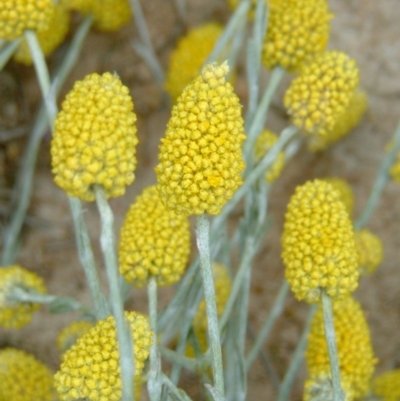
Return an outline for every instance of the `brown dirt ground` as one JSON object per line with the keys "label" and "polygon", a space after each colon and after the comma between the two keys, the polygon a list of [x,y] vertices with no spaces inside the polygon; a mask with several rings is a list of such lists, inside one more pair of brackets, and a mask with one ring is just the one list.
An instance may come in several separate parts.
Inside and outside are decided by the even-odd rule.
{"label": "brown dirt ground", "polygon": [[[322,154],[314,155],[303,149],[286,166],[283,176],[274,185],[270,202],[270,210],[274,224],[267,236],[254,267],[249,321],[255,330],[259,328],[270,307],[282,280],[283,268],[280,258],[280,238],[285,207],[295,187],[310,178],[335,175],[347,179],[354,188],[356,201],[354,217],[358,215],[365,205],[379,164],[399,118],[400,82],[400,3],[396,0],[331,0],[330,5],[334,15],[330,47],[345,51],[357,60],[361,69],[361,82],[369,97],[369,109],[364,119],[352,134]],[[147,68],[134,52],[130,42],[137,36],[133,24],[114,34],[108,35],[92,31],[87,39],[81,56],[65,86],[61,99],[76,80],[91,72],[116,71],[131,91],[138,116],[139,140],[136,180],[124,197],[111,201],[116,217],[116,230],[120,227],[125,213],[136,195],[147,185],[155,182],[154,167],[156,163],[158,141],[163,135],[169,111]],[[76,253],[71,221],[65,194],[53,184],[49,166],[49,137],[45,139],[41,151],[34,184],[34,194],[29,214],[37,223],[24,229],[22,246],[17,262],[43,276],[50,293],[73,296],[84,302],[90,302],[85,282]],[[400,187],[391,182],[386,187],[379,205],[368,226],[384,242],[385,254],[383,263],[375,273],[361,282],[355,296],[363,303],[371,329],[374,349],[379,360],[377,373],[400,365],[400,340],[392,334],[400,331],[400,278],[398,262],[400,245],[400,211],[395,208],[400,195]],[[29,127],[40,94],[32,69],[10,63],[0,75],[0,130]],[[11,345],[33,353],[55,370],[60,362],[55,345],[56,333],[75,317],[70,314],[53,316],[43,308],[23,330],[0,330],[0,346]],[[291,297],[265,349],[278,373],[282,377],[302,329],[307,307]],[[176,40],[185,30],[185,25],[179,20],[172,1],[148,0],[142,3],[154,45],[164,68]],[[214,19],[225,22],[230,14],[224,0],[187,0],[187,27]],[[12,184],[25,141],[21,138],[1,144],[0,160],[2,187],[7,188]],[[249,400],[276,398],[276,393],[261,363],[256,362],[249,375]],[[269,119],[270,127],[277,130],[283,128],[286,123],[281,102],[284,84],[274,103]],[[97,256],[99,227],[97,211],[92,204],[85,204],[86,215]],[[129,306],[146,311],[146,299],[144,291],[134,291]],[[303,367],[292,398],[299,401],[306,371]],[[247,91],[240,71],[236,88],[245,105]],[[161,304],[168,298],[168,291],[161,291]]]}

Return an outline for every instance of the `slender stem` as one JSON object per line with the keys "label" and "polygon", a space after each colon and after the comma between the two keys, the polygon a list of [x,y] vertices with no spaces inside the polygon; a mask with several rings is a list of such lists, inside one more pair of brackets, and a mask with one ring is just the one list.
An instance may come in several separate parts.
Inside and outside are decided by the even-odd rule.
{"label": "slender stem", "polygon": [[76,242],[77,242],[78,253],[86,278],[87,283],[89,288],[93,303],[96,319],[99,320],[104,318],[110,314],[109,306],[105,297],[101,290],[100,282],[88,232],[83,215],[82,205],[80,200],[76,198],[68,197],[74,224]]}
{"label": "slender stem", "polygon": [[328,294],[324,291],[322,291],[322,303],[324,322],[326,343],[328,351],[329,357],[332,381],[333,393],[334,401],[344,401],[345,399],[343,391],[341,387],[340,372],[337,348],[336,344],[334,323],[333,316],[332,303],[331,299]]}
{"label": "slender stem", "polygon": [[305,349],[308,342],[308,335],[310,328],[311,322],[317,308],[317,305],[310,305],[309,311],[304,329],[291,360],[288,370],[287,370],[281,385],[279,389],[278,401],[287,401],[289,397],[294,381],[302,363],[303,362]]}
{"label": "slender stem", "polygon": [[112,211],[105,196],[103,188],[95,185],[94,189],[96,200],[101,220],[101,234],[100,241],[105,263],[106,271],[109,285],[111,309],[115,318],[118,343],[120,354],[120,362],[122,377],[122,401],[129,401],[134,400],[133,382],[134,372],[133,347],[133,342],[124,317],[123,303],[120,291],[119,284],[118,264],[117,260],[115,239],[114,232],[114,220]]}
{"label": "slender stem", "polygon": [[268,317],[264,323],[262,329],[258,335],[256,340],[247,357],[246,362],[246,369],[248,370],[256,358],[259,352],[262,348],[272,328],[274,323],[281,313],[283,309],[286,298],[289,291],[289,286],[286,280],[282,284]]}
{"label": "slender stem", "polygon": [[199,369],[203,368],[205,363],[206,363],[205,359],[201,361],[197,359],[189,358],[178,353],[164,346],[160,346],[160,351],[163,357],[171,363],[179,365],[190,371],[195,372]]}
{"label": "slender stem", "polygon": [[396,156],[400,150],[400,122],[396,129],[395,133],[393,137],[393,145],[382,161],[377,174],[371,193],[364,210],[361,215],[355,223],[353,227],[357,230],[362,228],[366,225],[373,213],[380,199],[383,190],[390,177],[389,176],[389,170],[395,160]]}
{"label": "slender stem", "polygon": [[153,333],[153,342],[150,351],[150,367],[148,377],[148,383],[147,385],[149,394],[151,401],[159,401],[161,396],[162,388],[162,382],[160,378],[161,371],[160,366],[160,359],[158,351],[157,338],[157,283],[155,278],[151,277],[148,284],[148,296],[149,314],[150,326]]}
{"label": "slender stem", "polygon": [[2,70],[8,61],[14,53],[18,47],[21,41],[21,38],[20,38],[6,44],[0,51],[0,71]]}
{"label": "slender stem", "polygon": [[178,389],[175,385],[167,376],[163,374],[162,377],[163,382],[168,388],[169,392],[175,396],[178,401],[192,401],[182,389]]}
{"label": "slender stem", "polygon": [[224,387],[223,370],[221,344],[219,332],[214,283],[210,257],[209,234],[209,223],[207,215],[203,214],[197,217],[197,226],[196,230],[197,244],[199,252],[202,275],[208,325],[208,332],[212,353],[213,375],[215,388],[222,394],[224,394]]}

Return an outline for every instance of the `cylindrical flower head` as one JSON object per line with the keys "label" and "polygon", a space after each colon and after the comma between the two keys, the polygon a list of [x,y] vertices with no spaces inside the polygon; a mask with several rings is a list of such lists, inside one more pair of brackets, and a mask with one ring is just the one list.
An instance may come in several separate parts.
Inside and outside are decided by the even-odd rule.
{"label": "cylindrical flower head", "polygon": [[323,178],[323,180],[327,182],[339,193],[340,199],[343,203],[349,216],[351,216],[353,212],[354,206],[354,196],[353,191],[350,185],[344,180],[340,178],[336,177],[330,177],[328,178]]}
{"label": "cylindrical flower head", "polygon": [[67,7],[70,10],[76,11],[82,13],[83,15],[87,15],[92,14],[92,11],[94,6],[94,2],[98,0],[61,0],[61,3]]}
{"label": "cylindrical flower head", "polygon": [[319,301],[322,289],[333,298],[348,295],[357,288],[359,274],[353,227],[347,212],[338,192],[328,183],[322,180],[314,180],[297,187],[295,193],[291,198],[286,214],[282,242],[283,249],[282,256],[286,269],[285,274],[287,279],[296,298],[310,303]]}
{"label": "cylindrical flower head", "polygon": [[120,274],[125,278],[127,282],[139,287],[146,285],[151,277],[155,277],[159,286],[169,285],[179,280],[186,266],[190,251],[190,230],[188,218],[169,209],[162,202],[156,186],[151,186],[144,190],[129,209],[122,227],[119,245],[119,254]]}
{"label": "cylindrical flower head", "polygon": [[93,11],[94,25],[98,30],[103,31],[109,32],[116,31],[126,24],[128,24],[131,19],[132,13],[129,3],[129,0],[95,0],[93,3]]}
{"label": "cylindrical flower head", "polygon": [[[258,137],[255,146],[254,150],[256,161],[259,161],[273,146],[278,139],[278,136],[274,133],[268,130],[264,130]],[[285,162],[285,155],[283,151],[281,151],[272,165],[266,170],[265,178],[268,183],[271,183],[279,177],[284,166]]]}
{"label": "cylindrical flower head", "polygon": [[[52,17],[47,28],[36,32],[39,43],[43,53],[45,56],[53,52],[64,40],[68,32],[70,21],[70,13],[63,3],[58,3],[55,7],[55,12]],[[25,39],[20,44],[15,53],[14,58],[16,61],[26,65],[30,65],[33,63],[30,51]]]}
{"label": "cylindrical flower head", "polygon": [[17,265],[6,267],[0,267],[0,326],[7,328],[20,328],[30,323],[32,316],[36,310],[40,308],[40,304],[28,302],[19,302],[12,297],[13,291],[19,288],[26,290],[32,290],[41,293],[47,293],[42,279],[35,274]]}
{"label": "cylindrical flower head", "polygon": [[202,66],[213,49],[223,29],[221,25],[215,22],[211,22],[192,29],[183,37],[179,40],[177,45],[171,55],[165,84],[165,88],[174,102],[183,91],[186,86],[188,85],[198,76]]}
{"label": "cylindrical flower head", "polygon": [[90,321],[76,321],[65,327],[59,334],[57,338],[57,345],[59,350],[63,353],[69,349],[76,341],[90,329],[94,326]]}
{"label": "cylindrical flower head", "polygon": [[92,186],[97,185],[104,187],[107,198],[124,195],[126,186],[132,183],[135,177],[134,172],[136,165],[135,151],[137,142],[136,129],[136,116],[133,110],[133,103],[127,87],[123,86],[119,78],[109,73],[101,75],[95,73],[87,76],[81,81],[77,81],[62,104],[62,109],[58,114],[51,144],[52,170],[55,175],[55,182],[71,196],[87,201],[93,201],[95,197]]}
{"label": "cylindrical flower head", "polygon": [[53,385],[53,376],[49,369],[42,363],[36,360],[34,356],[13,348],[5,348],[0,350],[0,400],[5,401],[51,401],[55,399]]}
{"label": "cylindrical flower head", "polygon": [[340,118],[338,118],[332,130],[329,131],[323,136],[318,133],[315,135],[308,136],[308,147],[310,151],[315,152],[324,150],[348,134],[357,126],[364,114],[367,108],[367,97],[365,93],[358,89],[354,93],[351,98],[349,104],[342,114]]}
{"label": "cylindrical flower head", "polygon": [[[369,328],[362,309],[359,303],[351,297],[345,297],[333,302],[333,312],[335,333],[341,379],[347,384],[348,394],[346,394],[346,400],[358,399],[365,395],[369,390],[370,382],[377,360],[374,355],[371,343]],[[330,365],[326,342],[322,308],[321,304],[313,319],[310,330],[308,346],[305,355],[309,373],[310,381],[314,383],[313,387],[309,388],[311,392],[303,398],[307,401],[312,399],[311,394],[316,392],[316,388],[318,384],[322,385],[322,377],[330,377]]]}
{"label": "cylindrical flower head", "polygon": [[267,69],[272,69],[276,66],[281,66],[289,72],[297,72],[302,68],[304,64],[310,61],[317,55],[321,53],[325,50],[329,37],[330,26],[329,22],[332,16],[329,12],[326,0],[281,0],[279,1],[269,1],[268,27],[263,46],[262,62]]}
{"label": "cylindrical flower head", "polygon": [[390,371],[386,372],[375,378],[372,382],[372,400],[389,401],[398,401],[400,398],[400,369]]}
{"label": "cylindrical flower head", "polygon": [[13,40],[22,36],[25,30],[30,30],[39,31],[47,29],[53,16],[55,5],[53,0],[15,0],[11,1],[2,1],[0,9],[0,39],[7,40]]}
{"label": "cylindrical flower head", "polygon": [[355,241],[358,257],[358,264],[361,274],[369,274],[373,272],[382,261],[383,257],[383,246],[381,241],[379,237],[375,235],[367,229],[363,229],[355,232]]}
{"label": "cylindrical flower head", "polygon": [[292,120],[293,124],[300,128],[305,135],[311,135],[326,136],[334,129],[340,118],[344,116],[346,110],[349,106],[359,82],[359,71],[355,61],[344,53],[336,51],[329,51],[321,54],[303,68],[299,76],[294,79],[285,94],[284,99],[284,104]]}
{"label": "cylindrical flower head", "polygon": [[221,66],[213,63],[204,67],[200,76],[185,89],[172,110],[172,116],[168,123],[166,134],[160,146],[159,163],[156,169],[160,193],[163,200],[168,207],[186,215],[208,213],[214,215],[220,213],[221,209],[242,183],[241,175],[245,166],[243,159],[241,146],[245,138],[241,107],[231,85],[224,80],[229,68],[225,61]]}
{"label": "cylindrical flower head", "polygon": [[[66,401],[85,399],[91,401],[120,401],[122,394],[122,386],[116,330],[114,317],[111,316],[103,320],[98,321],[96,325],[88,331],[67,351],[63,355],[60,369],[54,376],[56,389],[61,400]],[[152,333],[150,329],[148,319],[144,316],[135,312],[125,312],[125,318],[129,326],[134,343],[135,376],[134,381],[136,385],[140,384],[142,371],[152,343]]]}

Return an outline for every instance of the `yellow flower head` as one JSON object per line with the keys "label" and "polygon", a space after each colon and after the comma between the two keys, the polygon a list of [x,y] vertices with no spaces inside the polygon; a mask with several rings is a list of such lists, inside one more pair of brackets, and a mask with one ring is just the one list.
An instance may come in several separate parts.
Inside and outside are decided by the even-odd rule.
{"label": "yellow flower head", "polygon": [[21,328],[30,322],[35,311],[40,308],[40,304],[28,302],[21,302],[13,298],[13,291],[18,289],[27,290],[32,290],[41,293],[45,293],[46,291],[43,281],[39,276],[17,265],[6,267],[0,267],[0,326],[7,328]]}
{"label": "yellow flower head", "polygon": [[[47,27],[36,32],[40,46],[44,55],[48,55],[56,49],[64,40],[68,32],[70,20],[70,13],[63,3],[58,3],[55,7],[55,11]],[[29,48],[24,38],[13,57],[16,61],[26,65],[32,65],[32,59]]]}
{"label": "yellow flower head", "polygon": [[367,108],[367,97],[365,93],[360,90],[356,90],[353,94],[347,107],[342,114],[340,118],[338,118],[333,128],[327,132],[325,136],[317,134],[308,137],[308,144],[309,150],[313,152],[325,150],[328,147],[339,140],[350,132],[351,130],[357,126],[364,114]]}
{"label": "yellow flower head", "polygon": [[299,76],[294,79],[285,94],[284,103],[294,125],[300,128],[305,135],[326,137],[335,127],[338,122],[344,115],[349,106],[359,82],[359,71],[355,61],[342,52],[330,51],[321,54],[303,68]]}
{"label": "yellow flower head", "polygon": [[353,212],[354,206],[354,196],[353,191],[350,185],[344,180],[340,178],[336,177],[331,177],[322,179],[327,182],[339,193],[340,199],[343,203],[349,216],[351,216]]}
{"label": "yellow flower head", "polygon": [[119,254],[120,274],[125,277],[126,281],[140,287],[147,284],[151,276],[155,277],[158,285],[169,285],[179,280],[184,271],[190,252],[190,236],[189,221],[187,217],[181,214],[179,215],[165,206],[161,200],[155,185],[145,189],[130,208],[121,229],[121,236],[119,246]]}
{"label": "yellow flower head", "polygon": [[[77,341],[70,349],[63,354],[60,370],[54,376],[56,389],[61,401],[70,401],[84,399],[91,401],[120,401],[122,393],[122,386],[115,323],[114,317],[111,316],[105,319],[101,320],[81,337]],[[149,351],[152,341],[152,332],[150,331],[148,319],[144,316],[135,312],[125,312],[125,318],[129,326],[134,343],[135,375],[135,384],[139,385],[144,364],[149,355]]]}
{"label": "yellow flower head", "polygon": [[218,214],[223,206],[233,195],[236,190],[242,183],[241,174],[245,166],[242,155],[241,147],[245,137],[240,103],[231,85],[224,80],[229,68],[225,61],[221,66],[214,63],[204,67],[200,76],[185,89],[172,110],[172,116],[168,124],[166,134],[160,146],[159,163],[156,169],[160,194],[165,204],[176,211],[188,215],[192,214],[199,215],[203,213]]}
{"label": "yellow flower head", "polygon": [[27,30],[41,31],[47,29],[53,16],[55,6],[53,0],[15,0],[11,1],[2,1],[0,9],[0,39],[7,40],[13,40],[22,36],[24,31]]}
{"label": "yellow flower head", "polygon": [[81,81],[77,81],[72,90],[68,93],[55,122],[55,129],[51,144],[52,170],[55,175],[55,182],[71,196],[88,201],[93,201],[95,197],[93,189],[94,185],[102,186],[105,190],[107,198],[120,196],[124,194],[126,186],[132,183],[135,177],[134,172],[136,165],[135,148],[138,141],[136,134],[136,116],[133,111],[133,103],[127,87],[123,86],[119,78],[109,73],[101,75],[95,73],[87,76]]}
{"label": "yellow flower head", "polygon": [[183,37],[179,40],[177,45],[170,57],[170,61],[165,84],[165,88],[175,103],[178,97],[183,91],[198,75],[203,64],[213,49],[223,29],[221,25],[215,22],[211,22],[192,29]]}
{"label": "yellow flower head", "polygon": [[368,229],[364,229],[355,232],[355,241],[358,257],[358,264],[361,274],[369,274],[373,272],[382,261],[383,257],[383,246],[380,238],[372,233]]}
{"label": "yellow flower head", "polygon": [[297,299],[311,303],[319,300],[323,289],[333,298],[347,295],[356,289],[359,275],[353,227],[339,194],[330,184],[322,180],[314,180],[296,188],[295,194],[291,197],[286,214],[282,242],[283,249],[282,256],[286,268],[285,275]]}
{"label": "yellow flower head", "polygon": [[57,338],[57,345],[59,350],[63,353],[69,349],[77,340],[79,338],[94,326],[90,321],[76,321],[65,327],[59,334]]}
{"label": "yellow flower head", "polygon": [[386,372],[375,378],[372,382],[372,392],[374,399],[378,399],[382,401],[398,401],[400,398],[400,369],[390,371]]}
{"label": "yellow flower head", "polygon": [[98,1],[96,0],[61,0],[61,2],[64,6],[70,10],[76,11],[81,13],[84,15],[88,15],[92,14],[92,12],[94,5],[94,1]]}
{"label": "yellow flower head", "polygon": [[[268,130],[263,130],[259,136],[256,142],[254,150],[256,161],[259,161],[273,146],[278,139],[278,136],[274,133]],[[272,165],[266,170],[265,178],[268,183],[271,183],[279,177],[284,166],[285,162],[285,155],[283,151],[281,151]]]}
{"label": "yellow flower head", "polygon": [[302,68],[304,64],[310,61],[317,55],[323,52],[326,47],[329,37],[330,26],[329,22],[332,16],[329,12],[326,0],[281,0],[279,1],[269,1],[268,27],[263,46],[262,62],[267,69],[272,69],[276,66],[281,66],[289,72],[297,72]]}
{"label": "yellow flower head", "polygon": [[0,350],[0,400],[5,401],[52,401],[54,398],[53,379],[53,375],[46,366],[34,358],[34,356],[13,348],[5,348]]}
{"label": "yellow flower head", "polygon": [[[368,325],[361,307],[359,303],[351,297],[345,297],[333,302],[333,311],[335,332],[341,380],[345,383],[345,391],[347,387],[346,400],[359,399],[369,391],[370,382],[377,360],[374,355],[372,347]],[[313,400],[311,388],[316,388],[316,384],[321,385],[324,377],[330,377],[330,366],[328,353],[326,345],[322,308],[321,304],[313,319],[310,330],[308,346],[305,355],[309,373],[310,381],[314,382],[314,386],[306,385],[306,392],[305,401]]]}

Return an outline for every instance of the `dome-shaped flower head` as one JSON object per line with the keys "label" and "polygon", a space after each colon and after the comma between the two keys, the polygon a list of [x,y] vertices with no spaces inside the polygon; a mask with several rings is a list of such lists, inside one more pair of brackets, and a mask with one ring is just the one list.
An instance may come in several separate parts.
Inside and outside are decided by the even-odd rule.
{"label": "dome-shaped flower head", "polygon": [[213,49],[224,28],[219,24],[215,22],[211,22],[191,29],[188,33],[179,40],[176,47],[173,51],[171,55],[165,83],[165,88],[174,102],[183,91],[199,74],[202,66]]}
{"label": "dome-shaped flower head", "polygon": [[[70,12],[63,3],[58,3],[55,7],[55,11],[46,29],[38,30],[36,33],[42,51],[45,56],[53,52],[64,40],[68,32],[70,20]],[[20,44],[15,53],[14,58],[16,61],[26,65],[31,65],[33,61],[31,55],[28,45],[25,38]]]}
{"label": "dome-shaped flower head", "polygon": [[159,191],[164,202],[168,207],[178,212],[188,215],[192,214],[199,215],[203,213],[218,214],[223,206],[233,195],[236,190],[242,183],[241,174],[245,166],[242,155],[241,147],[245,138],[243,122],[239,100],[233,91],[232,85],[226,82],[225,77],[230,69],[225,61],[221,66],[213,63],[204,67],[200,76],[185,89],[172,110],[172,116],[168,123],[166,134],[160,146],[159,163],[156,169]]}
{"label": "dome-shaped flower head", "polygon": [[55,5],[53,0],[15,0],[11,1],[2,1],[0,8],[0,39],[7,40],[13,40],[22,36],[25,30],[30,30],[39,31],[47,29],[53,16]]}
{"label": "dome-shaped flower head", "polygon": [[[269,130],[265,130],[260,133],[257,139],[254,150],[255,156],[256,161],[258,161],[271,149],[278,139],[277,135]],[[284,166],[285,162],[285,155],[283,151],[281,151],[272,165],[266,170],[265,178],[268,183],[271,183],[279,177]]]}
{"label": "dome-shaped flower head", "polygon": [[326,0],[281,0],[279,1],[269,1],[268,27],[263,46],[262,62],[267,69],[272,69],[277,66],[281,66],[289,72],[297,72],[302,68],[304,64],[314,59],[315,56],[321,53],[325,50],[329,37],[330,26],[329,22],[332,16],[329,12]]}
{"label": "dome-shaped flower head", "polygon": [[357,126],[364,114],[367,108],[367,96],[362,90],[357,89],[353,94],[347,107],[342,114],[340,118],[337,118],[336,122],[333,128],[330,130],[323,136],[318,133],[315,135],[308,136],[308,147],[310,151],[315,152],[324,150],[348,134]]}
{"label": "dome-shaped flower head", "polygon": [[359,275],[353,227],[347,212],[338,192],[328,183],[322,180],[314,180],[297,187],[295,193],[291,198],[286,212],[282,244],[283,249],[282,256],[286,269],[285,274],[288,281],[296,298],[308,302],[317,302],[320,298],[322,289],[333,298],[349,294],[357,288]]}
{"label": "dome-shaped flower head", "polygon": [[90,321],[76,321],[65,327],[59,334],[57,338],[57,346],[59,350],[63,353],[69,349],[76,341],[90,329],[94,326]]}
{"label": "dome-shaped flower head", "polygon": [[375,235],[367,229],[363,229],[355,232],[355,241],[358,257],[358,264],[361,274],[369,274],[373,272],[382,261],[383,257],[383,246],[381,241],[379,237]]}
{"label": "dome-shaped flower head", "polygon": [[21,328],[30,322],[35,311],[40,308],[40,304],[28,302],[21,302],[13,295],[17,290],[32,291],[41,293],[45,293],[46,291],[43,281],[39,276],[17,265],[0,268],[0,326],[7,328]]}
{"label": "dome-shaped flower head", "polygon": [[371,400],[390,401],[398,401],[400,398],[400,368],[395,370],[389,371],[382,374],[375,378],[372,382],[372,395]]}
{"label": "dome-shaped flower head", "polygon": [[119,245],[119,255],[120,273],[128,282],[140,287],[147,284],[151,276],[155,278],[159,286],[169,285],[179,280],[186,266],[190,251],[190,236],[189,221],[187,217],[181,214],[177,214],[172,210],[167,208],[161,200],[155,185],[144,190],[129,209],[122,227]]}
{"label": "dome-shaped flower head", "polygon": [[[103,320],[98,321],[95,326],[88,331],[67,351],[63,355],[60,369],[54,376],[57,393],[62,401],[70,401],[84,399],[91,401],[120,401],[122,394],[122,386],[119,359],[119,353],[116,335],[115,318],[111,316]],[[148,319],[144,316],[135,312],[125,312],[125,317],[130,329],[134,344],[135,375],[134,381],[137,386],[141,381],[141,374],[152,343],[152,333],[150,329]]]}
{"label": "dome-shaped flower head", "polygon": [[292,81],[284,97],[284,104],[292,120],[293,124],[300,128],[305,135],[325,137],[334,129],[340,118],[344,116],[349,106],[359,82],[359,71],[355,61],[344,53],[336,51],[329,51],[319,55],[302,69],[300,74]]}
{"label": "dome-shaped flower head", "polygon": [[58,114],[51,144],[52,170],[55,175],[55,182],[71,196],[87,201],[95,200],[93,185],[103,186],[107,198],[120,196],[124,194],[126,186],[132,183],[135,177],[134,172],[136,165],[135,149],[138,141],[136,134],[136,116],[133,111],[133,103],[127,87],[123,86],[119,78],[109,73],[101,75],[95,73],[87,76],[81,81],[77,81],[62,104],[62,109]]}
{"label": "dome-shaped flower head", "polygon": [[[370,381],[377,361],[374,355],[371,343],[369,328],[362,309],[358,302],[349,296],[333,301],[333,312],[335,333],[341,379],[344,384],[344,391],[347,392],[345,399],[349,401],[363,397],[369,391]],[[306,385],[305,400],[322,399],[315,396],[322,391],[326,391],[326,385],[331,386],[330,380],[326,380],[330,375],[330,365],[326,342],[322,307],[320,305],[312,321],[307,349],[305,354],[310,380]]]}
{"label": "dome-shaped flower head", "polygon": [[327,182],[339,193],[340,199],[344,204],[347,212],[350,217],[353,213],[354,205],[354,196],[353,191],[351,187],[348,182],[340,178],[336,177],[331,177],[327,178],[322,179]]}
{"label": "dome-shaped flower head", "polygon": [[0,401],[51,401],[55,399],[53,385],[53,376],[49,369],[32,355],[28,354],[23,351],[11,348],[5,348],[0,350]]}

